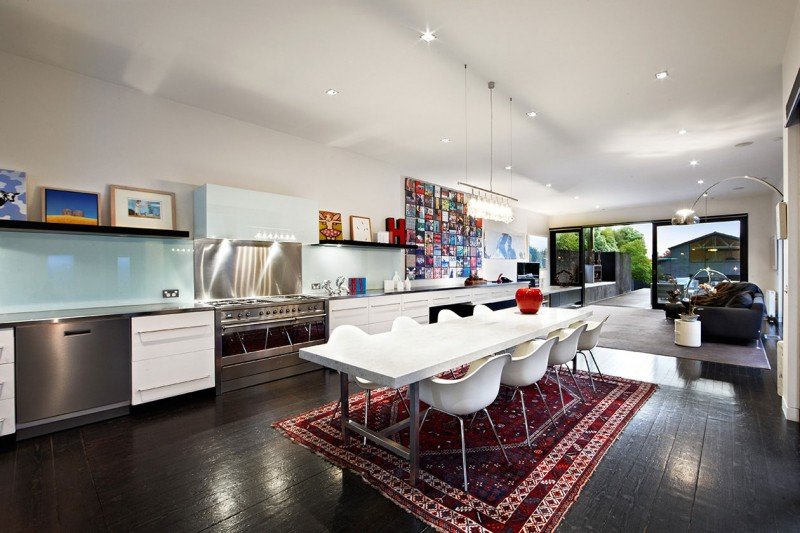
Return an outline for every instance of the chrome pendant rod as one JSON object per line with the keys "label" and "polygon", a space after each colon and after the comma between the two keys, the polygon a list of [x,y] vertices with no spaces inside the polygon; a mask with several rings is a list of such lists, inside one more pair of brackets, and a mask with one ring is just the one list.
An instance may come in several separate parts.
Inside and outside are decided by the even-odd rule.
{"label": "chrome pendant rod", "polygon": [[477,190],[491,195],[504,198],[511,201],[518,202],[518,199],[510,196],[487,189],[463,182],[459,181],[457,184],[468,188],[473,190]]}

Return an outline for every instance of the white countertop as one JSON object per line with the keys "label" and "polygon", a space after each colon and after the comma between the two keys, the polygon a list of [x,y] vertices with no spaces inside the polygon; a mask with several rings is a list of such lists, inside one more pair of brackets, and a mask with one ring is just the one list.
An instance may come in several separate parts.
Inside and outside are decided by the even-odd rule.
{"label": "white countertop", "polygon": [[549,308],[542,307],[536,315],[523,315],[515,308],[505,309],[486,316],[475,316],[449,322],[432,324],[397,332],[390,332],[368,336],[365,340],[349,346],[324,344],[300,350],[300,358],[337,370],[358,376],[375,382],[381,385],[396,388],[425,379],[493,353],[509,349],[519,344],[592,315],[591,311],[580,309]]}

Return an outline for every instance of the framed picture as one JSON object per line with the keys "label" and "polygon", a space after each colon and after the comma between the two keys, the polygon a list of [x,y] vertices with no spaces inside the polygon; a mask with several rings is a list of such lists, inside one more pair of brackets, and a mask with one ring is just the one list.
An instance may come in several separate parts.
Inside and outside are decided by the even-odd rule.
{"label": "framed picture", "polygon": [[372,242],[371,220],[367,217],[354,216],[350,215],[350,223],[351,239],[355,241],[368,242]]}
{"label": "framed picture", "polygon": [[320,241],[331,240],[343,240],[342,214],[329,211],[319,211],[319,237]]}
{"label": "framed picture", "polygon": [[11,220],[27,220],[26,172],[19,171],[0,169],[0,219]]}
{"label": "framed picture", "polygon": [[42,220],[47,223],[68,224],[89,225],[96,226],[100,225],[100,194],[92,192],[49,188],[44,187],[42,191]]}
{"label": "framed picture", "polygon": [[174,230],[176,223],[176,202],[174,193],[169,192],[112,185],[110,189],[111,226],[118,226],[153,229]]}
{"label": "framed picture", "polygon": [[487,259],[500,259],[521,261],[526,262],[527,258],[528,246],[524,235],[509,230],[503,231],[498,231],[493,227],[486,230],[486,235],[484,257]]}

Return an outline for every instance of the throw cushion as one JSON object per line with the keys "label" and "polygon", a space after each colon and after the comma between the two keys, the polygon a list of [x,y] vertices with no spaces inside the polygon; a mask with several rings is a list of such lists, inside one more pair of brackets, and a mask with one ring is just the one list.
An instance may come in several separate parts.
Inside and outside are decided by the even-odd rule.
{"label": "throw cushion", "polygon": [[744,308],[748,309],[752,307],[753,303],[753,295],[749,292],[740,292],[733,297],[727,304],[726,307],[735,308]]}

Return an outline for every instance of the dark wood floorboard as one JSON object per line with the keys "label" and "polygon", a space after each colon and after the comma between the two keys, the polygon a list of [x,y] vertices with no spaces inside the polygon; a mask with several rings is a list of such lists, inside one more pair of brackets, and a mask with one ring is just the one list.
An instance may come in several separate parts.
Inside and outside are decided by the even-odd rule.
{"label": "dark wood floorboard", "polygon": [[[351,472],[345,472],[272,430],[273,422],[336,399],[338,380],[332,373],[316,372],[215,397],[203,393],[138,407],[128,416],[17,443],[3,442],[0,451],[0,531],[156,531],[185,532],[212,531],[433,531],[385,498]],[[604,373],[657,383],[662,386],[631,421],[604,458],[559,528],[564,531],[800,531],[800,433],[797,425],[783,420],[774,372],[644,354],[599,349],[594,352]],[[775,368],[775,345],[770,339],[766,344],[770,364]]]}

